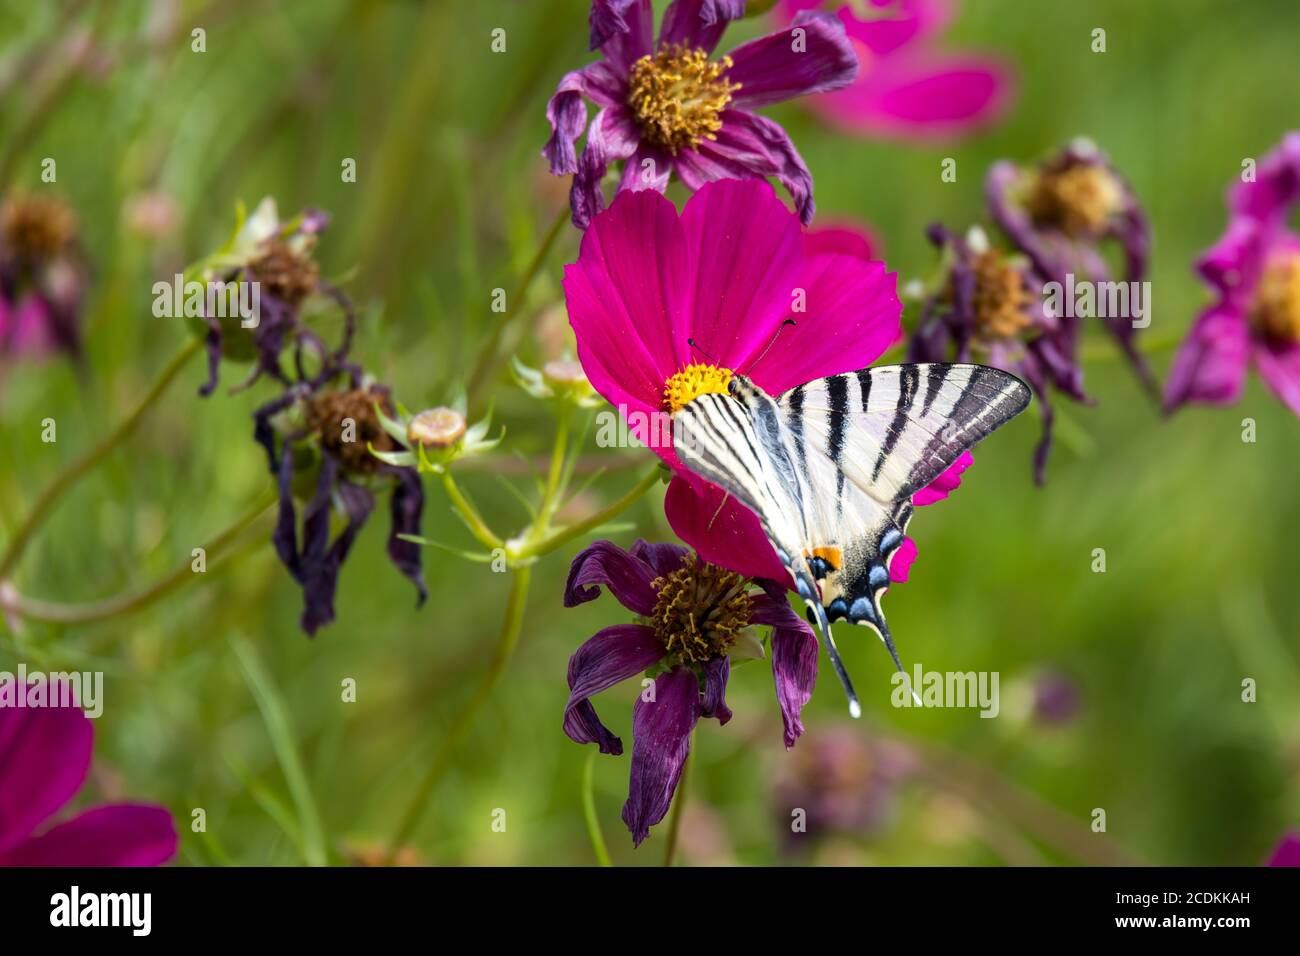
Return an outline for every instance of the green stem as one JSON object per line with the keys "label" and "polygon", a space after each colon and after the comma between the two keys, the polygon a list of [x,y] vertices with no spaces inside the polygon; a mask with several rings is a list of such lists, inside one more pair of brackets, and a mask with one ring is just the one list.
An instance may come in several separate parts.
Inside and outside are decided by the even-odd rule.
{"label": "green stem", "polygon": [[660,480],[660,468],[656,464],[635,486],[617,500],[605,508],[536,542],[525,546],[514,556],[516,560],[537,557],[549,553],[565,543],[611,520],[635,502]]}
{"label": "green stem", "polygon": [[568,204],[561,208],[534,255],[522,274],[506,305],[506,310],[482,348],[467,385],[468,403],[473,406],[478,395],[487,384],[500,362],[499,350],[506,331],[520,313],[524,299],[528,290],[571,215]]}
{"label": "green stem", "polygon": [[[126,592],[100,601],[78,604],[49,602],[23,596],[14,592],[0,593],[0,606],[26,619],[61,624],[85,623],[104,620],[142,610],[199,576],[192,568],[192,560],[186,560],[160,580],[140,590]],[[204,546],[205,557],[211,558],[222,552],[277,501],[277,494],[271,492],[233,524]]]}
{"label": "green stem", "polygon": [[594,765],[597,751],[594,747],[589,749],[582,776],[582,804],[584,817],[591,845],[599,866],[604,867],[613,867],[599,823],[594,798]]}
{"label": "green stem", "polygon": [[693,729],[690,738],[688,754],[677,785],[670,813],[663,867],[673,867],[679,839],[681,820],[683,809],[687,799],[687,788],[691,766],[695,758],[694,739],[695,735]]}
{"label": "green stem", "polygon": [[490,549],[496,549],[503,546],[503,542],[487,525],[476,509],[463,494],[449,471],[444,469],[441,476],[443,486],[454,507],[463,519],[476,539]]}
{"label": "green stem", "polygon": [[93,468],[118,445],[132,433],[147,410],[157,401],[184,366],[203,346],[198,338],[192,340],[172,358],[148,392],[130,414],[97,445],[58,474],[44,490],[10,542],[0,559],[0,581],[10,575],[37,530],[62,495],[81,477]]}
{"label": "green stem", "polygon": [[566,406],[560,411],[553,450],[551,456],[547,480],[536,520],[533,525],[535,535],[543,537],[548,530],[558,504],[568,451],[568,443],[572,417],[572,411]]}
{"label": "green stem", "polygon": [[520,637],[532,568],[525,566],[514,570],[504,619],[494,654],[488,670],[473,696],[452,723],[419,786],[411,803],[389,845],[388,855],[389,861],[407,843],[426,812],[429,799],[437,784],[450,766],[452,757],[505,671]]}

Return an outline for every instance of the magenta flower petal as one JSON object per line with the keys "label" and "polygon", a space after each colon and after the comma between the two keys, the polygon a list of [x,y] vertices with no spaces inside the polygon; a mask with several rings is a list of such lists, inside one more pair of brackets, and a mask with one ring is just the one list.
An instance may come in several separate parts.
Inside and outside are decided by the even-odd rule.
{"label": "magenta flower petal", "polygon": [[[731,101],[734,107],[744,110],[806,94],[829,92],[847,87],[858,75],[858,58],[841,22],[830,14],[799,14],[791,27],[745,43],[731,51],[732,66],[726,75],[729,81],[742,84]],[[797,48],[796,31],[802,31],[802,49]]]}
{"label": "magenta flower petal", "polygon": [[814,379],[868,367],[902,335],[900,322],[902,306],[896,291],[897,274],[887,272],[883,263],[864,261],[855,256],[832,253],[808,256],[796,286],[803,291],[804,313],[791,313],[798,324],[782,333],[790,338],[772,350],[752,369],[752,380],[774,395]]}
{"label": "magenta flower petal", "polygon": [[755,581],[763,588],[763,594],[751,594],[751,623],[776,628],[797,630],[808,626],[803,619],[792,609],[786,596],[786,589],[774,580],[761,580]]}
{"label": "magenta flower petal", "polygon": [[664,651],[652,628],[634,623],[604,628],[586,642],[571,656],[568,667],[568,681],[570,692],[563,721],[564,733],[577,743],[597,742],[601,753],[616,755],[623,753],[622,741],[602,724],[589,700],[594,695],[645,670],[663,657]]}
{"label": "magenta flower petal", "polygon": [[625,165],[617,191],[649,189],[662,194],[666,191],[672,173],[678,165],[678,160],[665,150],[642,142]]}
{"label": "magenta flower petal", "polygon": [[[875,55],[882,56],[935,34],[948,24],[952,17],[953,5],[949,0],[867,0],[879,10],[874,17],[860,19],[856,16],[854,6],[846,2],[835,11],[851,38],[862,43]],[[782,0],[777,9],[782,19],[789,20],[801,11],[818,9],[826,5],[819,0]]]}
{"label": "magenta flower petal", "polygon": [[[595,220],[583,238],[578,261],[565,268],[564,286],[570,321],[576,336],[579,357],[592,386],[611,403],[651,414],[659,409],[665,380],[691,359],[688,353],[690,285],[694,275],[684,230],[672,203],[652,191],[621,192],[609,209]],[[635,429],[638,438],[646,442],[648,436]]]}
{"label": "magenta flower petal", "polygon": [[587,126],[587,108],[582,97],[588,97],[599,106],[607,108],[620,106],[626,98],[626,80],[606,62],[599,61],[579,70],[570,72],[563,77],[547,106],[547,118],[553,133],[541,153],[547,158],[552,173],[558,175],[575,172],[578,167],[574,143]]}
{"label": "magenta flower petal", "polygon": [[1249,329],[1245,315],[1233,308],[1220,306],[1208,309],[1197,321],[1188,337],[1180,346],[1166,382],[1164,401],[1166,411],[1172,411],[1188,401],[1221,405],[1230,404],[1240,396],[1247,369],[1250,352]]}
{"label": "magenta flower petal", "polygon": [[914,494],[912,500],[913,506],[924,506],[943,500],[961,484],[961,475],[973,462],[973,457],[970,452],[966,451],[954,461],[952,465],[937,477],[927,486]]}
{"label": "magenta flower petal", "polygon": [[1266,865],[1270,867],[1300,867],[1300,831],[1291,830],[1286,833],[1273,852]]}
{"label": "magenta flower petal", "polygon": [[753,512],[712,484],[697,492],[685,478],[674,477],[665,495],[665,512],[674,533],[694,548],[704,561],[727,568],[745,576],[787,582],[788,576]]}
{"label": "magenta flower petal", "polygon": [[[696,192],[686,203],[680,219],[695,270],[690,331],[700,349],[719,365],[739,371],[765,346],[790,310],[793,294],[800,281],[803,240],[798,222],[766,182],[726,180]],[[698,353],[692,353],[682,337],[677,366],[706,360]]]}
{"label": "magenta flower petal", "polygon": [[910,569],[919,551],[915,542],[911,537],[906,537],[889,559],[888,567],[891,583],[905,583],[909,577]]}
{"label": "magenta flower petal", "polygon": [[600,187],[610,163],[631,157],[638,150],[639,132],[632,117],[623,106],[602,108],[588,128],[586,142],[571,183],[570,199],[573,223],[579,228],[586,228],[592,218],[604,208],[604,197]]}
{"label": "magenta flower petal", "polygon": [[708,660],[702,667],[702,673],[704,680],[704,688],[701,706],[701,716],[718,719],[720,725],[727,724],[733,715],[725,700],[725,693],[730,671],[730,660],[727,656],[719,655]]}
{"label": "magenta flower petal", "polygon": [[601,584],[608,587],[612,595],[626,608],[640,615],[649,615],[654,609],[657,597],[651,582],[660,575],[645,561],[606,540],[600,540],[593,543],[577,555],[572,562],[565,588],[564,607],[572,607],[594,600],[599,596]]}
{"label": "magenta flower petal", "polygon": [[867,262],[880,257],[881,243],[866,225],[846,220],[828,223],[823,216],[822,225],[805,231],[805,255],[810,258],[825,254],[839,253],[854,256]]}
{"label": "magenta flower petal", "polygon": [[91,722],[80,709],[73,707],[20,709],[0,707],[0,853],[4,853],[23,841],[71,800],[84,783],[91,762],[94,732]]}
{"label": "magenta flower petal", "polygon": [[772,666],[777,699],[781,710],[784,727],[784,743],[788,750],[804,731],[800,712],[810,699],[816,682],[818,655],[818,643],[808,626],[804,624],[799,628],[779,628],[774,630],[771,642]]}
{"label": "magenta flower petal", "polygon": [[669,543],[652,543],[639,539],[631,546],[630,553],[644,561],[654,570],[656,576],[665,576],[680,568],[688,550],[678,545]]}
{"label": "magenta flower petal", "polygon": [[1287,214],[1291,207],[1300,201],[1300,132],[1290,132],[1283,138],[1282,142],[1257,165],[1255,182],[1238,182],[1231,188],[1230,205],[1234,213],[1255,219],[1269,227],[1274,227],[1285,223]]}
{"label": "magenta flower petal", "polygon": [[997,62],[975,57],[923,56],[907,54],[874,61],[863,72],[862,78],[849,88],[812,101],[812,107],[836,125],[849,131],[889,136],[945,138],[964,134],[1000,118],[1009,100],[1013,84],[1009,71]]}
{"label": "magenta flower petal", "polygon": [[1261,378],[1294,414],[1300,417],[1300,342],[1282,343],[1265,340],[1255,343],[1254,353],[1255,361]]}
{"label": "magenta flower petal", "polygon": [[744,17],[745,0],[672,0],[665,12],[659,38],[659,45],[680,44],[710,53],[715,49],[729,21]]}
{"label": "magenta flower petal", "polygon": [[118,804],[98,807],[87,811],[0,856],[0,866],[31,867],[149,867],[161,865],[175,856],[178,846],[178,836],[171,813],[163,807],[139,804]]}
{"label": "magenta flower petal", "polygon": [[680,666],[658,676],[655,681],[653,701],[646,701],[644,693],[638,696],[633,717],[633,748],[628,799],[623,807],[622,818],[632,834],[635,845],[639,845],[649,834],[649,828],[663,819],[669,808],[690,749],[690,735],[700,716],[701,704],[698,680],[692,671]]}
{"label": "magenta flower petal", "polygon": [[816,211],[812,196],[813,182],[811,174],[785,130],[777,123],[759,115],[731,108],[723,114],[723,126],[715,139],[702,142],[695,150],[684,151],[677,159],[678,174],[689,188],[698,190],[704,182],[720,179],[746,179],[775,177],[790,194],[803,224],[810,224]]}

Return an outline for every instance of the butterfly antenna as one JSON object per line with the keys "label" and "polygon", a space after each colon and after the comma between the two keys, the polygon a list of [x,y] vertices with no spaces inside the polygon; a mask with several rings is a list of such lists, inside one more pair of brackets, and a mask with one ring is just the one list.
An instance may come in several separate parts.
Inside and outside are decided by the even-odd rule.
{"label": "butterfly antenna", "polygon": [[747,374],[763,360],[774,345],[781,334],[785,327],[797,325],[796,321],[792,318],[786,318],[778,328],[769,342],[757,359],[750,363],[748,370],[741,374]]}
{"label": "butterfly antenna", "polygon": [[923,706],[921,699],[915,689],[911,687],[911,681],[901,663],[889,629],[883,619],[883,615],[879,615],[877,619],[878,626],[877,630],[891,657],[896,666],[898,672],[903,674],[906,679],[914,701],[917,706]]}
{"label": "butterfly antenna", "polygon": [[819,632],[824,646],[847,696],[850,716],[856,719],[861,717],[861,705],[839,654],[831,632],[831,627],[810,578],[806,573],[794,572],[797,590],[804,599],[809,611],[809,616]]}
{"label": "butterfly antenna", "polygon": [[698,352],[713,365],[719,364],[706,352],[697,344],[693,338],[688,338],[687,342],[690,347]]}

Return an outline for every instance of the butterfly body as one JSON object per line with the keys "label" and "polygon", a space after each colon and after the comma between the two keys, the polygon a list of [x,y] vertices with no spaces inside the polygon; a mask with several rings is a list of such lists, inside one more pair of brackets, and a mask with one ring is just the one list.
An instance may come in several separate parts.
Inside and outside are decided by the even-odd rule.
{"label": "butterfly body", "polygon": [[890,581],[889,560],[901,544],[912,513],[912,495],[938,477],[966,450],[1028,405],[1029,389],[1009,373],[981,366],[935,363],[876,367],[809,382],[773,398],[743,375],[732,376],[726,393],[702,393],[673,416],[677,456],[690,470],[718,486],[754,512],[815,621],[856,714],[856,700],[830,634],[831,622],[843,619],[875,629],[899,664],[879,600]]}

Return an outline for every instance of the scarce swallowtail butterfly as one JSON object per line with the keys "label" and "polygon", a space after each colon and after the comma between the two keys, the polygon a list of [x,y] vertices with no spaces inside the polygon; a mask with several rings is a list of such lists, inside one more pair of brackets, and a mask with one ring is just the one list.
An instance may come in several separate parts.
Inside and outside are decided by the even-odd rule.
{"label": "scarce swallowtail butterfly", "polygon": [[871,627],[883,641],[898,669],[903,670],[879,601],[890,580],[888,561],[901,543],[913,510],[911,497],[945,471],[965,451],[1027,407],[1031,390],[1012,374],[979,365],[933,363],[874,367],[812,381],[773,398],[741,374],[732,374],[724,392],[701,393],[674,413],[674,441],[679,461],[753,511],[804,602],[848,697],[851,715],[860,716],[860,706],[831,634],[831,622],[841,619]]}

